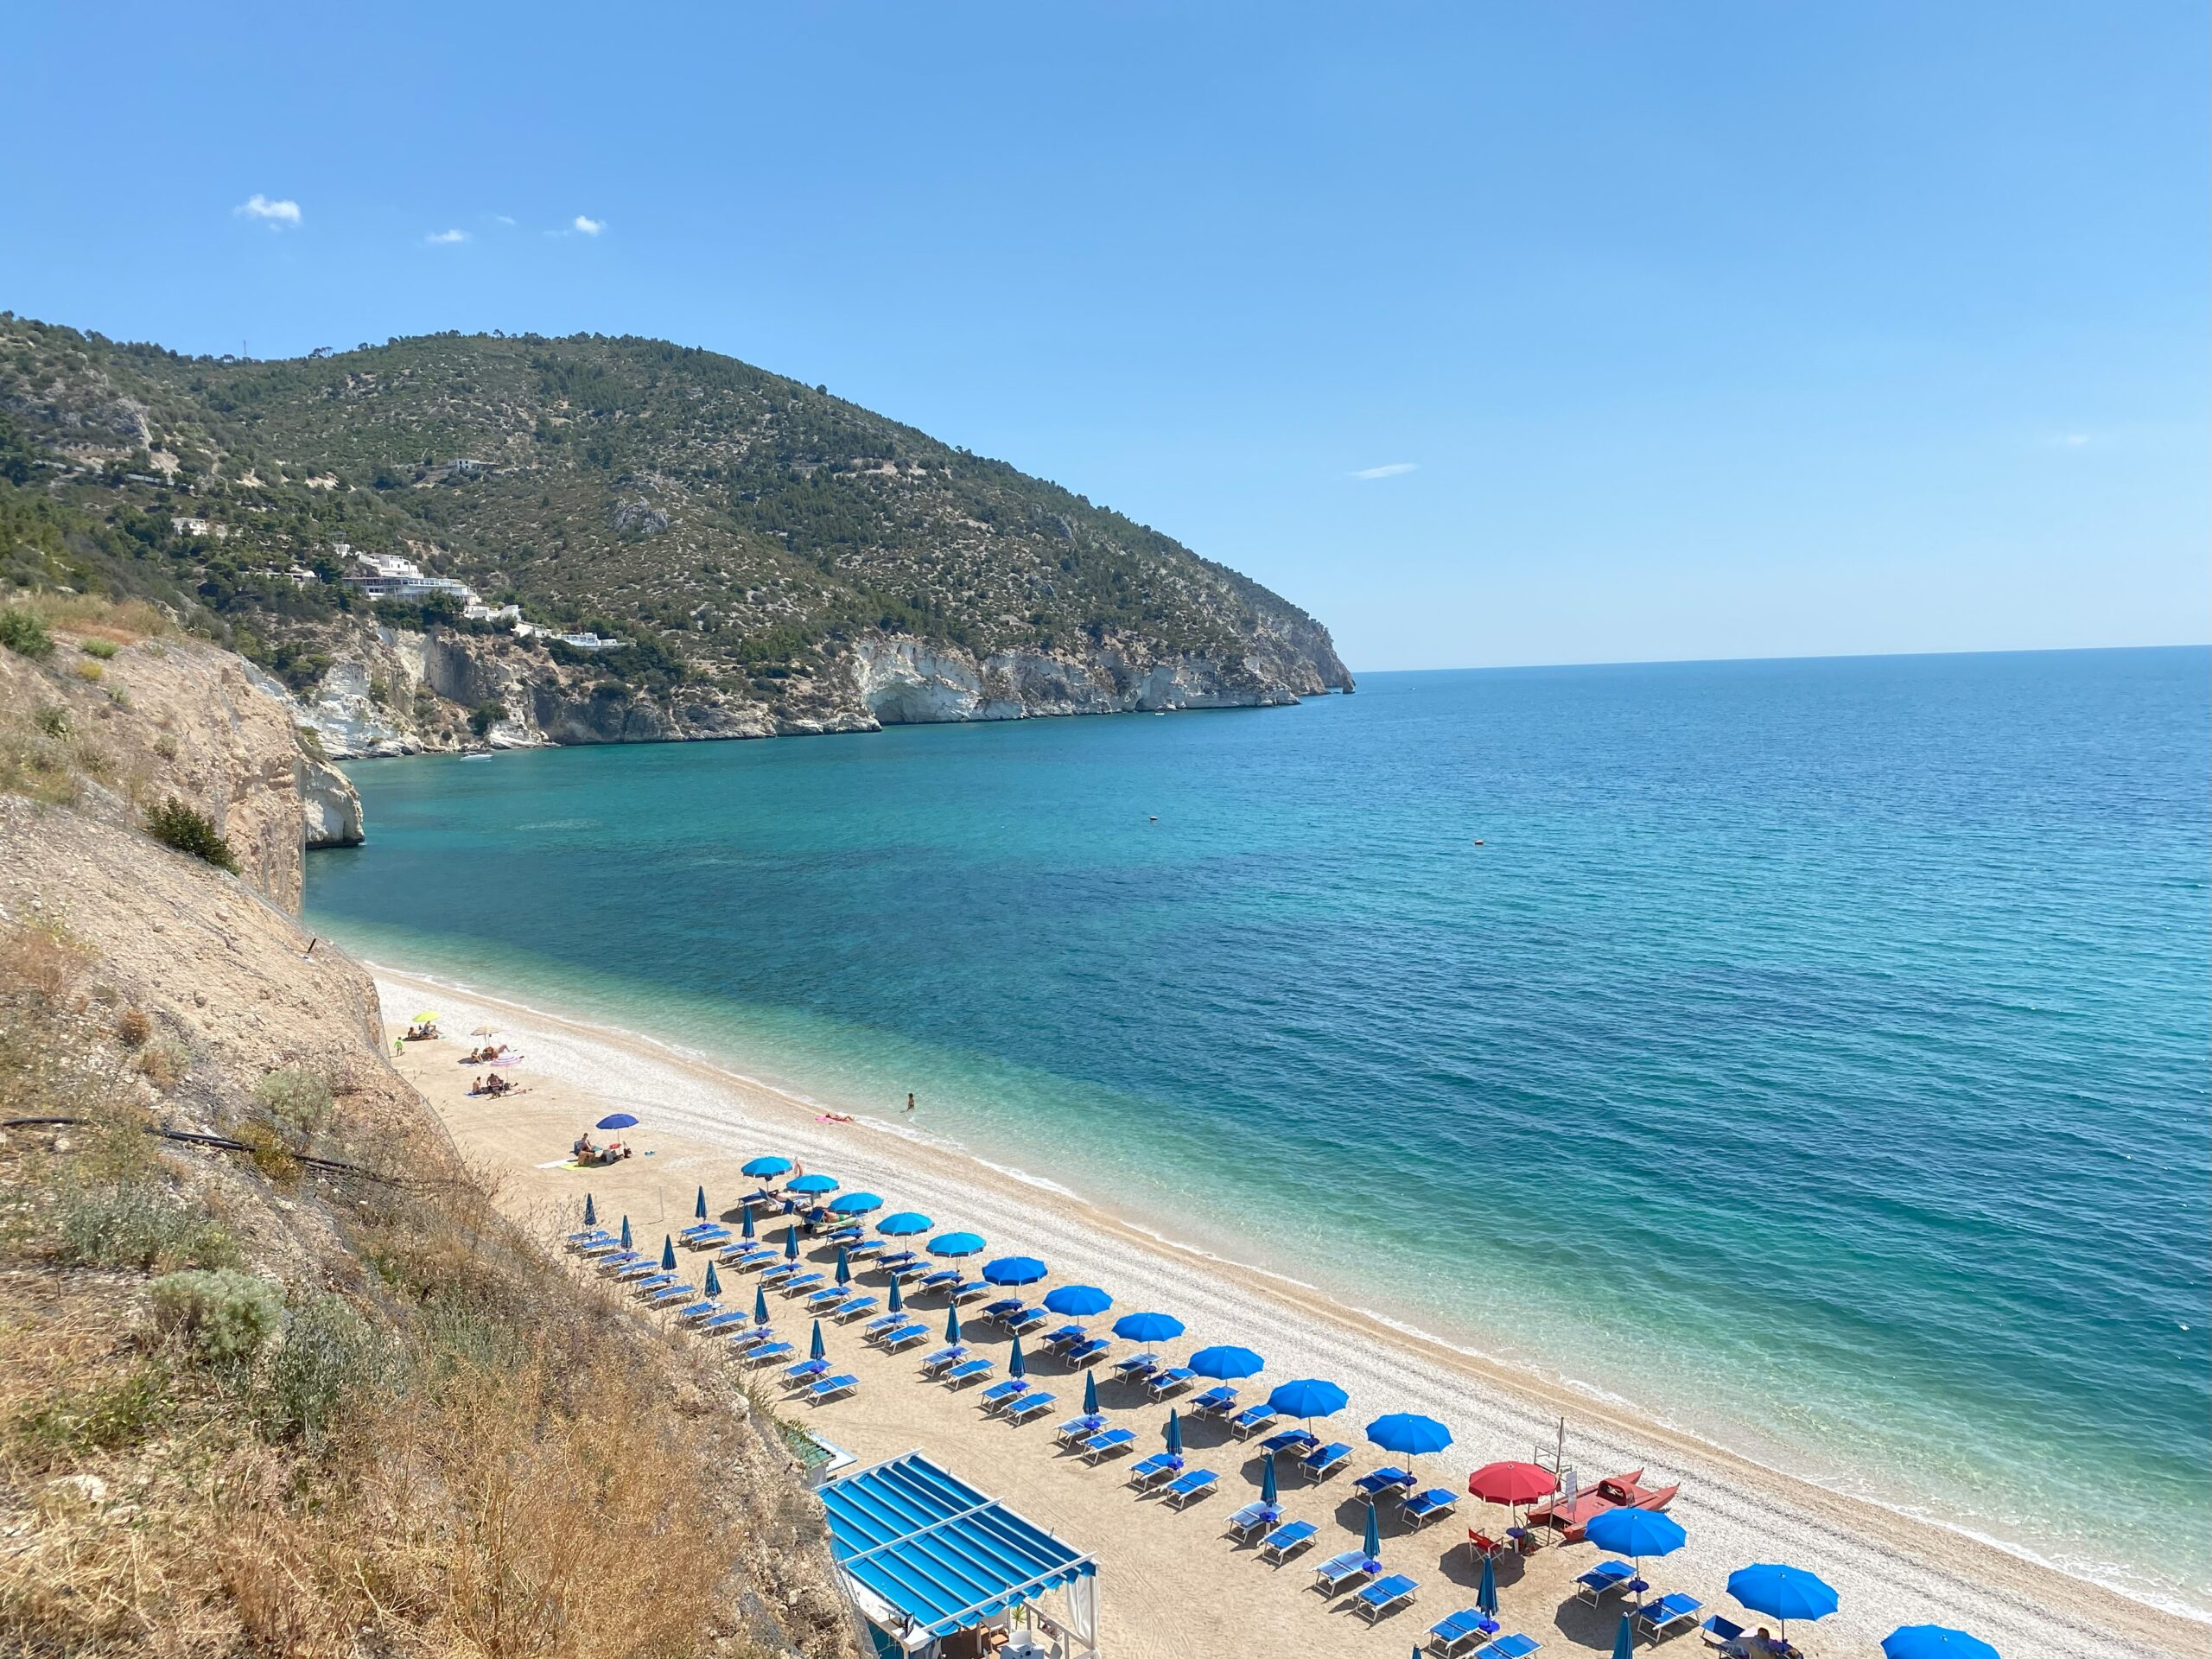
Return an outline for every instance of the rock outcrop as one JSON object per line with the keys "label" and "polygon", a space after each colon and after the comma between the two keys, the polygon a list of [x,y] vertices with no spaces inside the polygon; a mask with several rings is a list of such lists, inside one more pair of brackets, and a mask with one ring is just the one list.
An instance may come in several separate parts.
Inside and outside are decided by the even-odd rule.
{"label": "rock outcrop", "polygon": [[303,753],[296,761],[306,848],[309,849],[359,845],[365,839],[362,808],[357,791],[343,772],[328,762]]}

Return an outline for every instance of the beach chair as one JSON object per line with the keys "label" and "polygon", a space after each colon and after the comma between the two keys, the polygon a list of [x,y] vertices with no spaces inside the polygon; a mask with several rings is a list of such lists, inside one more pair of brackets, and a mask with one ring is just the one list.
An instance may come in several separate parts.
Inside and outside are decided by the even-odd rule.
{"label": "beach chair", "polygon": [[564,1240],[565,1247],[573,1251],[579,1251],[600,1243],[611,1241],[615,1237],[605,1230],[595,1228],[568,1235]]}
{"label": "beach chair", "polygon": [[604,1275],[612,1276],[647,1259],[639,1250],[620,1250],[602,1256],[595,1262],[596,1268]]}
{"label": "beach chair", "polygon": [[677,1274],[654,1270],[623,1275],[622,1281],[634,1294],[641,1299],[649,1298],[660,1292],[683,1282]]}
{"label": "beach chair", "polygon": [[1236,1389],[1225,1385],[1218,1385],[1198,1395],[1190,1402],[1187,1409],[1192,1415],[1217,1419],[1225,1417],[1234,1410],[1238,1395]]}
{"label": "beach chair", "polygon": [[1042,1338],[1041,1345],[1048,1350],[1058,1351],[1087,1339],[1088,1329],[1081,1324],[1069,1323],[1060,1326]]}
{"label": "beach chair", "polygon": [[1026,1392],[1004,1408],[1002,1414],[1007,1421],[1019,1424],[1052,1410],[1056,1398],[1050,1393],[1032,1389]]}
{"label": "beach chair", "polygon": [[1102,1415],[1088,1414],[1068,1421],[1055,1429],[1055,1440],[1063,1446],[1072,1448],[1077,1446],[1107,1427],[1107,1420]]}
{"label": "beach chair", "polygon": [[781,1340],[753,1344],[739,1351],[745,1363],[756,1368],[774,1363],[795,1351],[793,1344]]}
{"label": "beach chair", "polygon": [[1478,1609],[1471,1608],[1452,1613],[1432,1627],[1427,1634],[1427,1650],[1446,1659],[1452,1659],[1474,1643],[1497,1633],[1497,1623]]}
{"label": "beach chair", "polygon": [[1129,1472],[1128,1484],[1140,1491],[1147,1490],[1181,1471],[1185,1462],[1180,1455],[1164,1452],[1149,1455],[1135,1464]]}
{"label": "beach chair", "polygon": [[835,1399],[854,1393],[857,1389],[857,1377],[850,1374],[841,1374],[817,1380],[807,1390],[807,1396],[810,1403],[817,1406]]}
{"label": "beach chair", "polygon": [[1176,1367],[1156,1372],[1146,1380],[1146,1386],[1154,1402],[1162,1401],[1191,1386],[1197,1375],[1186,1368]]}
{"label": "beach chair", "polygon": [[715,1225],[677,1235],[677,1243],[693,1249],[716,1249],[729,1243],[734,1236],[727,1227]]}
{"label": "beach chair", "polygon": [[772,1288],[779,1285],[801,1271],[800,1266],[798,1262],[779,1261],[778,1265],[767,1266],[761,1274],[760,1283],[766,1287]]}
{"label": "beach chair", "polygon": [[716,1300],[697,1300],[677,1308],[675,1316],[678,1323],[696,1326],[714,1317],[722,1311],[721,1304]]}
{"label": "beach chair", "polygon": [[783,1372],[780,1380],[786,1388],[797,1388],[809,1385],[829,1372],[828,1360],[809,1358],[786,1367]]}
{"label": "beach chair", "polygon": [[1044,1309],[1037,1307],[1028,1307],[1002,1321],[1005,1329],[1014,1335],[1027,1335],[1048,1320],[1050,1316]]}
{"label": "beach chair", "polygon": [[1741,1641],[1745,1633],[1744,1628],[1724,1617],[1717,1614],[1706,1618],[1700,1626],[1705,1643],[1709,1647],[1729,1649]]}
{"label": "beach chair", "polygon": [[1270,1530],[1280,1522],[1281,1511],[1278,1505],[1255,1501],[1234,1512],[1226,1523],[1227,1533],[1243,1542],[1249,1542],[1255,1536]]}
{"label": "beach chair", "polygon": [[827,1277],[823,1272],[810,1270],[792,1275],[782,1281],[777,1287],[784,1294],[788,1297],[802,1294],[824,1284]]}
{"label": "beach chair", "polygon": [[744,1349],[754,1347],[765,1343],[777,1340],[772,1326],[753,1325],[741,1328],[730,1335],[728,1341],[733,1348]]}
{"label": "beach chair", "polygon": [[1024,1310],[1027,1305],[1021,1298],[1001,1298],[989,1304],[979,1311],[979,1317],[991,1320],[995,1323],[1002,1323],[1006,1318]]}
{"label": "beach chair", "polygon": [[879,1269],[890,1270],[903,1266],[917,1263],[921,1260],[917,1253],[911,1249],[901,1249],[894,1251],[886,1251],[878,1257],[875,1264]]}
{"label": "beach chair", "polygon": [[622,1251],[619,1238],[610,1237],[576,1248],[576,1252],[581,1257],[597,1262]]}
{"label": "beach chair", "polygon": [[1278,1566],[1311,1545],[1318,1532],[1317,1527],[1310,1522],[1294,1521],[1280,1525],[1268,1533],[1261,1541],[1260,1553]]}
{"label": "beach chair", "polygon": [[1386,1496],[1401,1497],[1414,1486],[1414,1477],[1407,1471],[1393,1466],[1386,1466],[1358,1478],[1354,1484],[1357,1489],[1370,1499],[1378,1500]]}
{"label": "beach chair", "polygon": [[732,1309],[715,1313],[700,1323],[696,1328],[702,1333],[720,1335],[747,1324],[750,1313],[745,1310]]}
{"label": "beach chair", "polygon": [[925,1375],[935,1376],[948,1370],[963,1361],[969,1351],[964,1344],[953,1344],[940,1349],[923,1359],[920,1363],[920,1369]]}
{"label": "beach chair", "polygon": [[1435,1488],[1402,1499],[1401,1514],[1414,1529],[1419,1529],[1433,1521],[1448,1516],[1456,1510],[1457,1494],[1449,1489]]}
{"label": "beach chair", "polygon": [[873,1341],[880,1334],[912,1322],[904,1309],[897,1313],[886,1313],[871,1320],[862,1332],[864,1339]]}
{"label": "beach chair", "polygon": [[995,1413],[1009,1405],[1029,1389],[1029,1385],[1026,1378],[1009,1378],[986,1388],[979,1397],[979,1403],[987,1414]]}
{"label": "beach chair", "polygon": [[882,1254],[887,1247],[881,1240],[870,1239],[861,1241],[847,1247],[848,1262],[857,1262],[868,1261]]}
{"label": "beach chair", "polygon": [[680,1281],[652,1293],[646,1299],[649,1305],[658,1309],[676,1307],[690,1301],[699,1294],[696,1289],[687,1283]]}
{"label": "beach chair", "polygon": [[988,1359],[977,1357],[965,1360],[944,1371],[941,1380],[950,1389],[957,1390],[989,1376],[995,1369],[994,1363]]}
{"label": "beach chair", "polygon": [[764,1269],[778,1259],[778,1253],[772,1249],[759,1249],[749,1243],[741,1243],[725,1249],[717,1258],[721,1264],[735,1271],[747,1272]]}
{"label": "beach chair", "polygon": [[891,1278],[902,1283],[928,1274],[930,1270],[926,1262],[919,1258],[910,1257],[902,1261],[893,1261],[887,1257],[876,1264]]}
{"label": "beach chair", "polygon": [[1091,1338],[1065,1349],[1061,1357],[1065,1363],[1072,1369],[1090,1364],[1104,1356],[1111,1345],[1105,1338]]}
{"label": "beach chair", "polygon": [[1160,1492],[1166,1503],[1179,1510],[1214,1491],[1217,1485],[1217,1477],[1211,1470],[1197,1470],[1185,1472],[1169,1483]]}
{"label": "beach chair", "polygon": [[849,1261],[852,1247],[863,1243],[866,1230],[860,1224],[847,1224],[837,1228],[827,1234],[825,1242],[831,1245],[839,1245],[846,1247]]}
{"label": "beach chair", "polygon": [[1080,1444],[1079,1450],[1085,1461],[1094,1465],[1128,1451],[1134,1445],[1135,1436],[1132,1431],[1122,1428],[1112,1428],[1096,1433]]}
{"label": "beach chair", "polygon": [[805,1306],[810,1313],[818,1314],[831,1314],[841,1307],[850,1294],[844,1287],[832,1286],[810,1294],[806,1299]]}
{"label": "beach chair", "polygon": [[1418,1589],[1417,1581],[1405,1574],[1394,1574],[1370,1582],[1359,1590],[1354,1600],[1354,1611],[1371,1624],[1402,1606],[1411,1605]]}
{"label": "beach chair", "polygon": [[1352,1449],[1345,1443],[1328,1443],[1313,1448],[1299,1459],[1299,1466],[1309,1480],[1320,1481],[1337,1471],[1348,1462]]}
{"label": "beach chair", "polygon": [[1593,1608],[1600,1607],[1605,1599],[1623,1589],[1635,1577],[1634,1569],[1629,1562],[1609,1559],[1575,1578],[1573,1595],[1579,1602]]}
{"label": "beach chair", "polygon": [[1647,1639],[1656,1643],[1678,1630],[1695,1627],[1703,1603],[1687,1593],[1679,1592],[1668,1594],[1653,1602],[1645,1603],[1633,1616],[1635,1626]]}
{"label": "beach chair", "polygon": [[672,1278],[673,1274],[665,1274],[660,1268],[657,1258],[648,1258],[623,1267],[616,1271],[613,1276],[620,1282],[635,1284],[644,1280],[656,1277]]}
{"label": "beach chair", "polygon": [[1537,1640],[1524,1634],[1516,1633],[1497,1638],[1478,1649],[1474,1659],[1526,1659],[1542,1646]]}
{"label": "beach chair", "polygon": [[1124,1357],[1115,1363],[1112,1369],[1116,1379],[1135,1384],[1147,1380],[1158,1366],[1157,1356],[1148,1351]]}
{"label": "beach chair", "polygon": [[931,1291],[958,1285],[963,1277],[957,1269],[942,1269],[928,1274],[921,1279],[918,1289],[921,1291]]}
{"label": "beach chair", "polygon": [[872,1294],[853,1296],[849,1294],[835,1311],[835,1318],[842,1323],[847,1323],[872,1313],[879,1306],[879,1299]]}
{"label": "beach chair", "polygon": [[910,1323],[887,1333],[878,1340],[877,1345],[887,1352],[895,1352],[918,1343],[927,1341],[929,1335],[928,1328],[918,1323]]}
{"label": "beach chair", "polygon": [[1368,1556],[1363,1548],[1339,1553],[1315,1567],[1315,1586],[1325,1596],[1334,1596],[1352,1584],[1364,1582],[1379,1570],[1379,1564]]}
{"label": "beach chair", "polygon": [[1262,1441],[1262,1449],[1267,1454],[1278,1457],[1287,1452],[1300,1457],[1320,1445],[1317,1436],[1302,1427],[1282,1431]]}
{"label": "beach chair", "polygon": [[1277,1420],[1277,1414],[1264,1402],[1247,1408],[1229,1420],[1231,1432],[1238,1440],[1248,1440],[1253,1434],[1262,1433],[1271,1427]]}
{"label": "beach chair", "polygon": [[989,1293],[992,1287],[987,1281],[981,1280],[965,1281],[944,1292],[947,1300],[957,1304],[963,1304]]}

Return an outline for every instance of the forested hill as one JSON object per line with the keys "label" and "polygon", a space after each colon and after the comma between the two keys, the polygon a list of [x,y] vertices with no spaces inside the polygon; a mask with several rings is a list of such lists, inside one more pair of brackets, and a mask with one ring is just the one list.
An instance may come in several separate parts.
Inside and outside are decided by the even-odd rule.
{"label": "forested hill", "polygon": [[[322,661],[342,658],[369,606],[342,582],[360,551],[402,555],[544,627],[620,638],[583,676],[658,706],[638,735],[785,729],[1050,709],[1276,701],[1351,683],[1320,624],[1268,590],[1081,495],[943,442],[812,387],[715,353],[640,339],[441,334],[271,363],[190,357],[0,315],[0,575],[146,595],[192,612],[311,695]],[[501,707],[526,729],[531,692],[581,696],[574,652],[515,641],[435,601],[419,616],[385,607],[385,635],[409,624],[496,644]]]}

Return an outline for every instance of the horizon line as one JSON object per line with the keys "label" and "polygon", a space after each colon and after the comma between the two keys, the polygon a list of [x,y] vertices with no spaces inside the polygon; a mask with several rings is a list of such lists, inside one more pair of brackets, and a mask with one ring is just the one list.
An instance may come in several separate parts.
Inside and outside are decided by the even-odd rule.
{"label": "horizon line", "polygon": [[1355,677],[1398,673],[1537,671],[1568,668],[1725,665],[1733,664],[1857,661],[1926,658],[2076,654],[2129,652],[2212,650],[2212,639],[2098,645],[1993,647],[1919,651],[1815,652],[1729,657],[1693,657],[1417,665],[1407,667],[1362,669],[1348,668]]}

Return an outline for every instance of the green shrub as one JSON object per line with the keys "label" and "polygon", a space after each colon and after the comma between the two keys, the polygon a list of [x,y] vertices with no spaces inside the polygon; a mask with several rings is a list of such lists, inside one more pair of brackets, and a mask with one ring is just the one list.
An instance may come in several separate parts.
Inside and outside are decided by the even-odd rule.
{"label": "green shrub", "polygon": [[67,737],[72,728],[67,709],[57,705],[46,705],[37,709],[34,717],[37,728],[48,737],[59,739]]}
{"label": "green shrub", "polygon": [[305,1136],[318,1132],[327,1121],[334,1101],[329,1085],[319,1076],[303,1069],[285,1069],[266,1074],[255,1087],[255,1099],[275,1122]]}
{"label": "green shrub", "polygon": [[277,1442],[298,1441],[318,1448],[352,1404],[381,1384],[391,1360],[387,1346],[375,1327],[345,1298],[326,1294],[318,1296],[287,1320],[283,1338],[262,1370],[257,1390],[257,1421],[264,1435]]}
{"label": "green shrub", "polygon": [[147,832],[170,847],[201,859],[235,875],[241,869],[232,849],[209,818],[171,797],[160,805],[149,809],[146,818]]}
{"label": "green shrub", "polygon": [[493,727],[506,718],[506,709],[503,704],[488,701],[477,706],[469,715],[468,723],[474,734],[480,739],[486,737]]}
{"label": "green shrub", "polygon": [[113,642],[105,639],[94,638],[83,640],[79,647],[84,653],[102,661],[111,660],[118,655],[120,647]]}
{"label": "green shrub", "polygon": [[114,1451],[135,1446],[147,1439],[163,1418],[169,1404],[168,1375],[159,1363],[149,1362],[139,1364],[124,1376],[83,1390],[52,1395],[21,1414],[14,1425],[18,1440],[41,1460],[91,1451]]}
{"label": "green shrub", "polygon": [[168,1188],[142,1180],[77,1188],[64,1194],[60,1207],[61,1241],[66,1258],[77,1265],[116,1268],[228,1268],[240,1260],[235,1239],[218,1222],[194,1213]]}
{"label": "green shrub", "polygon": [[283,1296],[274,1285],[237,1269],[226,1268],[211,1270],[188,1269],[163,1275],[151,1285],[154,1311],[161,1329],[186,1341],[196,1357],[214,1367],[237,1369],[249,1364],[279,1326],[283,1314]]}
{"label": "green shrub", "polygon": [[41,660],[52,655],[54,642],[42,621],[29,611],[18,607],[0,607],[0,645],[28,658]]}

